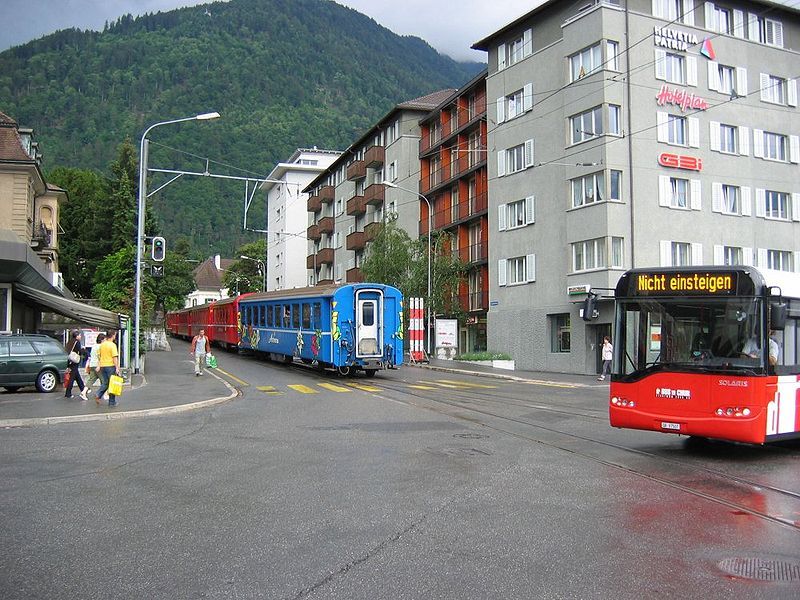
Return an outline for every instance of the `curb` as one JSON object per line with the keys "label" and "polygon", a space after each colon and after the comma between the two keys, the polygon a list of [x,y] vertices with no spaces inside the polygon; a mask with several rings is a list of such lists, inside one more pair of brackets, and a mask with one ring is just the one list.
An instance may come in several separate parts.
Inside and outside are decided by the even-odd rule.
{"label": "curb", "polygon": [[210,373],[224,384],[231,393],[227,396],[222,396],[203,401],[158,408],[85,415],[74,415],[54,417],[43,417],[0,420],[0,428],[29,427],[39,425],[53,425],[57,424],[99,421],[110,421],[131,418],[138,418],[168,414],[175,414],[208,407],[228,402],[238,395],[238,391],[226,381],[215,374]]}
{"label": "curb", "polygon": [[533,384],[549,386],[566,387],[585,388],[598,387],[591,384],[532,379],[525,378],[512,375],[475,371],[430,365],[411,364],[407,365],[423,369],[482,377],[500,379]]}

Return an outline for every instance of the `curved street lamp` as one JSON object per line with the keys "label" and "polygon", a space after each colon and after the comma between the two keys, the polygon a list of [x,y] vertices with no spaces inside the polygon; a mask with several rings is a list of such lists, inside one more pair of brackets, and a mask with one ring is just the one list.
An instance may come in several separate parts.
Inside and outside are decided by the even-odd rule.
{"label": "curved street lamp", "polygon": [[266,263],[264,260],[250,257],[244,255],[240,255],[240,259],[249,260],[255,262],[259,271],[259,273],[262,277],[262,291],[266,291],[267,281],[266,267]]}
{"label": "curved street lamp", "polygon": [[145,130],[141,138],[140,147],[138,209],[137,240],[135,295],[134,372],[139,374],[140,368],[139,336],[140,332],[141,283],[142,258],[144,243],[145,209],[147,194],[146,186],[147,182],[148,141],[146,139],[147,134],[158,126],[194,120],[212,120],[220,117],[219,112],[208,112],[189,117],[159,122],[151,125]]}

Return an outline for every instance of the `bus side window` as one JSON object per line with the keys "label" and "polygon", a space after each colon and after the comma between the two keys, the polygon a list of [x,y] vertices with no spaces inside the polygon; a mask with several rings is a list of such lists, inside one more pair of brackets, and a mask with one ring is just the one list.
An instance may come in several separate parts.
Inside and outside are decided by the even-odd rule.
{"label": "bus side window", "polygon": [[322,329],[321,304],[322,303],[316,302],[313,305],[313,313],[312,317],[313,327],[316,329]]}
{"label": "bus side window", "polygon": [[273,306],[270,305],[266,307],[267,327],[272,327],[274,323],[273,314]]}
{"label": "bus side window", "polygon": [[265,313],[265,307],[266,306],[262,305],[259,308],[259,317],[260,327],[264,327],[266,322]]}
{"label": "bus side window", "polygon": [[302,303],[302,327],[305,329],[311,329],[311,306],[307,303]]}
{"label": "bus side window", "polygon": [[292,329],[300,329],[300,321],[301,317],[300,310],[300,304],[296,303],[292,305]]}
{"label": "bus side window", "polygon": [[283,306],[283,327],[287,329],[291,328],[291,308],[288,304]]}

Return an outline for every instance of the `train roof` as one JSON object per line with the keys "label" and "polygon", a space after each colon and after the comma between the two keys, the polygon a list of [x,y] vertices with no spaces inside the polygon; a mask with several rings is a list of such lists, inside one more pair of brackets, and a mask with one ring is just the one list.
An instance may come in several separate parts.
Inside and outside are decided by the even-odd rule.
{"label": "train roof", "polygon": [[332,296],[339,290],[345,287],[354,287],[361,288],[365,287],[394,288],[386,284],[382,284],[365,282],[363,283],[353,283],[334,285],[313,286],[300,288],[296,288],[267,292],[254,293],[249,295],[246,299],[242,297],[242,301],[279,300],[285,298],[322,297]]}

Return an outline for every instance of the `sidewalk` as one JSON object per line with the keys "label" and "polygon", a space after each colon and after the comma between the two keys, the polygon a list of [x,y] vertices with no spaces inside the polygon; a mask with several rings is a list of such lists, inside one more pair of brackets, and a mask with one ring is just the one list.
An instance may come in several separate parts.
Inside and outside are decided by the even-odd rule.
{"label": "sidewalk", "polygon": [[[147,353],[145,374],[134,374],[131,381],[126,381],[122,396],[118,397],[116,407],[108,407],[106,402],[98,406],[91,393],[88,401],[79,400],[77,384],[73,389],[73,399],[65,398],[62,385],[50,394],[39,393],[33,386],[14,393],[0,392],[0,427],[15,427],[70,422],[138,417],[184,411],[227,401],[235,397],[237,391],[209,370],[201,378],[194,375],[192,362],[185,352],[157,351]],[[94,391],[100,388],[95,384]]]}

